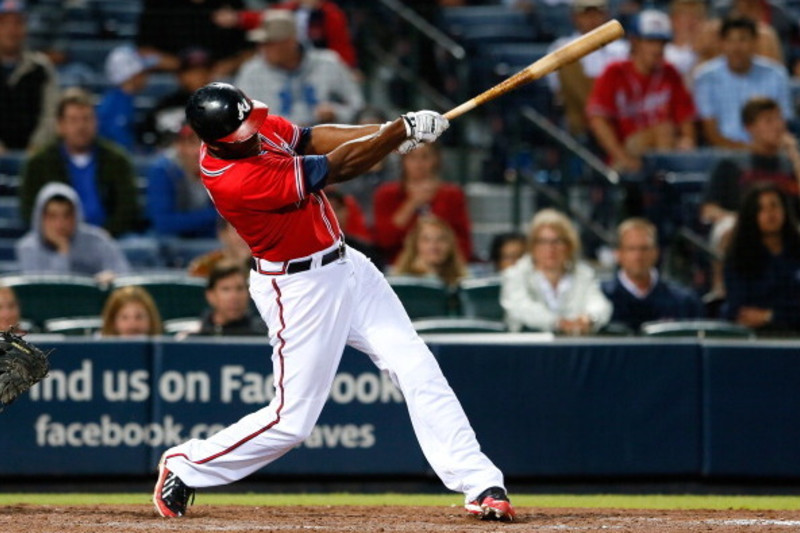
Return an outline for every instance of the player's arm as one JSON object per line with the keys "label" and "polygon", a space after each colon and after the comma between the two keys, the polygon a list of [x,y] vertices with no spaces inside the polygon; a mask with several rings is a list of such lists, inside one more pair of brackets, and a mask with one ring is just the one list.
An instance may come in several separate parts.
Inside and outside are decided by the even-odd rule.
{"label": "player's arm", "polygon": [[371,135],[379,131],[380,125],[364,125],[360,126],[332,125],[327,124],[310,128],[307,134],[308,139],[303,151],[303,155],[325,155],[344,143],[369,135]]}

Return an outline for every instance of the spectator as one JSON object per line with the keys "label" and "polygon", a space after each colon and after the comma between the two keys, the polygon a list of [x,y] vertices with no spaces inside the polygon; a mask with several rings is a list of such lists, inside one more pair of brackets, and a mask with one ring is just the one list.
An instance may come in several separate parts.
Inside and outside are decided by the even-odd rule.
{"label": "spectator", "polygon": [[705,63],[696,72],[693,91],[706,142],[716,147],[736,149],[746,149],[750,138],[741,121],[741,111],[747,101],[754,96],[763,96],[772,98],[778,102],[785,118],[790,119],[793,115],[790,102],[789,82],[786,70],[783,66],[763,57],[755,56],[755,48],[757,31],[755,23],[747,18],[729,18],[723,22],[720,31],[723,55]]}
{"label": "spectator", "polygon": [[764,332],[797,334],[800,330],[800,234],[796,220],[785,195],[776,184],[759,184],[745,196],[726,256],[725,280],[727,299],[723,308],[723,315],[739,324]]}
{"label": "spectator", "polygon": [[510,232],[495,235],[492,240],[490,247],[490,260],[496,273],[500,273],[512,266],[521,258],[525,255],[526,249],[526,243],[525,236],[517,232]]}
{"label": "spectator", "polygon": [[188,125],[184,125],[172,143],[172,147],[164,152],[154,163],[148,174],[147,197],[148,214],[155,233],[160,236],[197,237],[213,237],[215,232],[217,213],[200,178],[199,156],[201,143],[198,137]]}
{"label": "spectator", "polygon": [[21,313],[19,304],[13,288],[5,286],[0,286],[0,330],[5,331],[15,327],[16,332],[27,333],[19,328],[21,319]]}
{"label": "spectator", "polygon": [[465,262],[458,248],[454,232],[445,221],[432,215],[428,215],[419,218],[410,232],[406,235],[403,248],[392,270],[392,274],[430,278],[439,280],[450,286],[454,286],[468,275]]}
{"label": "spectator", "polygon": [[638,15],[631,31],[631,46],[630,59],[610,64],[597,80],[589,97],[586,110],[591,130],[610,158],[613,166],[622,171],[638,171],[641,167],[641,155],[650,150],[689,150],[696,146],[694,123],[695,111],[693,102],[677,70],[663,59],[665,45],[672,38],[670,20],[666,14],[653,10],[645,10]]}
{"label": "spectator", "polygon": [[217,218],[217,237],[221,244],[221,248],[210,252],[194,259],[188,267],[188,272],[190,276],[201,277],[207,277],[210,273],[216,263],[224,259],[231,260],[239,263],[245,268],[249,268],[251,256],[250,248],[247,244],[230,224],[222,218]]}
{"label": "spectator", "polygon": [[468,261],[472,258],[471,229],[465,194],[457,185],[444,182],[440,177],[441,157],[439,144],[424,144],[402,157],[401,178],[399,182],[386,182],[375,191],[374,204],[375,236],[377,244],[389,262],[394,262],[401,248],[405,237],[421,214],[433,214],[447,222],[455,233],[462,256]]}
{"label": "spectator", "polygon": [[142,130],[142,142],[149,146],[167,146],[179,132],[185,122],[185,107],[190,95],[196,90],[212,81],[212,61],[209,52],[204,49],[196,47],[191,47],[181,51],[179,55],[179,64],[177,74],[178,89],[160,99],[152,110],[147,113]]}
{"label": "spectator", "polygon": [[[724,18],[746,18],[751,20],[755,23],[756,35],[754,46],[755,54],[782,64],[784,57],[781,43],[789,43],[789,36],[792,32],[791,26],[796,26],[793,17],[769,2],[760,0],[733,0],[728,3],[728,8]],[[710,59],[722,53],[723,47],[720,36],[720,31],[725,19],[713,18],[706,26],[704,33],[708,35],[705,39],[711,43],[710,54],[704,59]],[[778,24],[784,37],[780,37],[773,24]],[[785,21],[778,20],[785,17]],[[777,18],[772,17],[777,14]]]}
{"label": "spectator", "polygon": [[115,274],[123,274],[129,272],[129,265],[121,249],[105,230],[84,223],[84,217],[81,201],[75,191],[69,186],[59,183],[50,183],[42,188],[37,196],[31,222],[31,230],[16,243],[16,253],[22,272],[28,274],[37,273],[79,274],[96,276],[100,281],[107,282]]}
{"label": "spectator", "polygon": [[671,319],[688,319],[702,317],[704,313],[700,299],[688,289],[661,277],[656,267],[659,257],[658,239],[656,227],[646,219],[638,218],[630,218],[620,224],[617,231],[617,244],[616,257],[619,269],[614,279],[602,283],[603,292],[613,305],[612,321],[623,324],[636,332],[644,322]]}
{"label": "spectator", "polygon": [[144,288],[137,286],[126,286],[115,289],[107,299],[102,312],[102,328],[100,333],[102,337],[119,337],[128,338],[159,335],[163,333],[163,327],[160,314],[151,296]]}
{"label": "spectator", "polygon": [[27,224],[30,219],[35,198],[44,185],[53,181],[69,184],[76,190],[83,204],[85,220],[88,224],[104,227],[114,236],[138,230],[139,212],[133,166],[129,157],[116,145],[97,137],[97,123],[94,107],[89,95],[81,89],[68,89],[62,94],[57,107],[57,130],[60,138],[31,156],[24,168],[20,190],[20,208],[23,221]]}
{"label": "spectator", "polygon": [[58,87],[57,76],[49,59],[43,54],[26,50],[25,45],[27,30],[25,4],[20,0],[1,0],[0,5],[0,118],[0,153],[9,150],[33,149],[42,146],[51,140],[54,127],[56,103],[58,99]]}
{"label": "spectator", "polygon": [[690,86],[695,68],[702,62],[717,54],[716,45],[717,34],[710,35],[706,28],[710,23],[707,6],[705,0],[672,0],[669,5],[669,10],[673,33],[673,39],[665,46],[665,59],[680,72],[688,86]]}
{"label": "spectator", "polygon": [[244,63],[236,78],[235,84],[251,98],[263,101],[278,114],[301,126],[309,126],[328,122],[351,123],[364,103],[362,92],[349,69],[334,52],[303,47],[298,41],[294,16],[289,10],[269,10],[265,15],[261,27],[248,34],[249,38],[258,44],[259,54]]}
{"label": "spectator", "polygon": [[597,331],[608,323],[612,312],[611,304],[604,295],[591,267],[580,261],[581,247],[577,232],[571,222],[564,214],[552,209],[544,209],[534,216],[528,233],[530,254],[503,272],[501,290],[501,304],[506,314],[506,320],[511,331],[518,331],[523,328],[539,331],[549,331],[572,335],[584,335]]}
{"label": "spectator", "polygon": [[[585,136],[587,132],[585,109],[587,101],[595,80],[610,63],[627,58],[629,53],[629,43],[625,40],[616,40],[583,57],[578,61],[562,67],[556,72],[548,75],[547,80],[553,94],[558,96],[563,105],[568,129],[573,135]],[[572,21],[576,31],[571,35],[556,39],[548,48],[548,52],[554,51],[580,36],[593,30],[609,20],[608,4],[607,0],[573,0],[572,5]]]}
{"label": "spectator", "polygon": [[179,54],[183,50],[190,47],[200,47],[212,52],[213,70],[213,77],[217,78],[233,75],[249,55],[249,48],[243,32],[237,28],[220,28],[212,22],[212,14],[223,7],[240,10],[245,6],[243,0],[143,0],[136,43],[142,53],[156,53],[160,58],[159,68],[175,72],[180,64]]}
{"label": "spectator", "polygon": [[[355,48],[350,37],[349,26],[346,14],[336,3],[330,0],[295,0],[271,6],[275,8],[292,10],[295,14],[299,42],[306,46],[312,46],[319,49],[329,49],[337,53],[342,61],[355,70],[358,66]],[[256,29],[262,22],[263,13],[269,13],[260,11],[238,11],[228,8],[224,8],[214,12],[213,19],[218,26],[225,28],[239,27],[248,30]]]}
{"label": "spectator", "polygon": [[[789,198],[793,208],[800,208],[800,152],[797,145],[797,139],[788,131],[778,103],[772,99],[764,97],[755,97],[748,100],[742,111],[742,121],[751,140],[748,153],[720,160],[712,172],[705,192],[701,212],[701,220],[712,225],[711,236],[711,246],[721,257],[726,247],[730,232],[734,225],[744,192],[755,183],[765,181],[775,183]],[[712,266],[712,283],[711,294],[721,297],[725,293],[721,262],[715,261]]]}
{"label": "spectator", "polygon": [[203,336],[267,336],[267,327],[262,319],[250,310],[248,289],[247,270],[243,269],[239,262],[221,261],[214,265],[208,277],[206,292],[206,300],[211,308],[202,316],[200,329],[196,334]]}
{"label": "spectator", "polygon": [[134,104],[134,97],[143,90],[147,83],[147,69],[154,67],[158,60],[155,56],[142,56],[131,45],[122,45],[112,50],[107,57],[105,65],[106,78],[111,86],[103,95],[97,107],[97,112],[99,135],[108,140],[115,142],[129,151],[134,151],[136,142],[136,112]]}

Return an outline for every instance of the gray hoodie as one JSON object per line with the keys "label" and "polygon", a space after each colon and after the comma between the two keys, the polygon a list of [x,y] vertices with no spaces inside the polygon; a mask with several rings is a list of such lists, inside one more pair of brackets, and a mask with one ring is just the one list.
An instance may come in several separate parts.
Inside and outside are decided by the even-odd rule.
{"label": "gray hoodie", "polygon": [[[120,247],[104,229],[84,223],[82,204],[76,192],[68,185],[54,182],[43,187],[37,196],[31,219],[31,230],[16,243],[17,260],[23,273],[41,273],[93,275],[103,271],[111,271],[117,274],[124,274],[130,272],[130,267]],[[41,234],[43,208],[53,196],[62,196],[67,198],[75,205],[76,227],[69,253],[65,255],[58,253],[55,248],[45,242]]]}

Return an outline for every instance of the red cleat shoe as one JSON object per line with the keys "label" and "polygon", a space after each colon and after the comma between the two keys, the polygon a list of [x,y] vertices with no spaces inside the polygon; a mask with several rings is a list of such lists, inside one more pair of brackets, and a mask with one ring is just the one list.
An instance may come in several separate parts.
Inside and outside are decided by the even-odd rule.
{"label": "red cleat shoe", "polygon": [[468,513],[477,517],[483,520],[513,521],[516,513],[507,496],[506,492],[501,487],[491,487],[483,492],[473,501],[465,505],[465,509]]}
{"label": "red cleat shoe", "polygon": [[185,513],[190,499],[194,500],[195,490],[185,485],[179,477],[169,470],[166,466],[164,457],[162,457],[159,466],[159,474],[153,495],[153,502],[158,513],[163,517],[171,518],[183,516]]}

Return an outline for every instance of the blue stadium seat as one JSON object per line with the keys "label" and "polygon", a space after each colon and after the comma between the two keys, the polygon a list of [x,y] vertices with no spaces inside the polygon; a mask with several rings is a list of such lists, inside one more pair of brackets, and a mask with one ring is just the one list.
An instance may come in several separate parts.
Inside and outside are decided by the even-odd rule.
{"label": "blue stadium seat", "polygon": [[6,238],[0,238],[0,260],[5,261],[16,261],[15,245],[18,239]]}
{"label": "blue stadium seat", "polygon": [[0,155],[0,175],[17,176],[21,174],[22,167],[27,156],[24,151],[8,151]]}
{"label": "blue stadium seat", "polygon": [[140,236],[142,237],[127,237],[118,241],[122,250],[132,267],[137,268],[156,268],[164,266],[160,244],[158,240],[152,237]]}
{"label": "blue stadium seat", "polygon": [[72,40],[68,42],[67,47],[68,62],[81,63],[90,67],[97,73],[103,73],[106,58],[110,51],[118,46],[134,44],[130,40],[122,39],[107,39],[103,40]]}
{"label": "blue stadium seat", "polygon": [[510,28],[523,25],[531,25],[531,21],[528,15],[505,6],[466,6],[445,8],[441,10],[440,26],[453,35],[458,36],[468,27],[490,25],[503,26]]}
{"label": "blue stadium seat", "polygon": [[710,172],[719,160],[730,155],[735,152],[710,148],[703,148],[689,152],[652,152],[648,153],[643,156],[643,163],[646,174],[651,175],[660,172]]}
{"label": "blue stadium seat", "polygon": [[162,239],[164,247],[164,255],[168,265],[175,268],[185,268],[190,264],[192,260],[207,253],[221,248],[221,243],[216,238],[209,238],[187,239],[174,238],[172,239]]}

